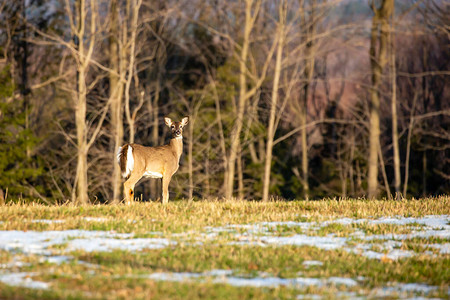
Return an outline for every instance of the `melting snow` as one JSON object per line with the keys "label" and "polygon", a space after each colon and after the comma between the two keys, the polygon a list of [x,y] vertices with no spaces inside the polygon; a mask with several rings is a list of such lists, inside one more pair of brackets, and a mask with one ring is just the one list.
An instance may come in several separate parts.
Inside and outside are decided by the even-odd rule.
{"label": "melting snow", "polygon": [[304,288],[310,286],[314,286],[321,287],[331,285],[342,285],[350,287],[358,285],[356,281],[349,278],[331,277],[327,279],[317,278],[307,278],[303,277],[291,278],[267,277],[258,277],[250,278],[231,276],[232,271],[224,270],[213,270],[213,271],[202,273],[191,273],[187,272],[177,273],[166,272],[152,273],[147,277],[153,280],[164,281],[190,281],[195,280],[204,281],[208,281],[219,284],[228,284],[233,286],[242,287],[246,286],[255,287],[271,287],[288,286],[294,288]]}
{"label": "melting snow", "polygon": [[[221,227],[207,227],[203,237],[207,239],[214,239],[219,232],[227,232],[234,236],[236,241],[232,243],[240,245],[247,244],[263,246],[270,245],[279,245],[314,246],[319,248],[331,250],[336,249],[342,249],[376,259],[388,258],[393,260],[416,255],[413,251],[400,250],[401,241],[419,237],[423,238],[438,237],[446,239],[450,238],[449,215],[427,216],[420,218],[400,218],[387,217],[374,220],[343,218],[319,223],[313,222],[263,222],[255,224],[233,224]],[[8,251],[17,251],[27,254],[52,255],[51,246],[66,244],[66,251],[79,250],[90,251],[110,251],[116,249],[135,251],[146,249],[154,249],[166,247],[175,243],[165,238],[133,238],[133,234],[127,233],[117,233],[109,231],[65,230],[61,231],[0,231],[0,249]],[[295,234],[291,236],[276,236],[269,230],[278,226],[299,227],[303,230],[316,230],[329,224],[334,223],[348,224],[365,222],[373,224],[394,224],[398,225],[419,224],[423,225],[409,234],[385,234],[367,235],[362,231],[358,231],[349,237],[337,237],[332,234],[325,236],[317,236],[302,234]],[[367,242],[373,242],[385,240],[384,244],[377,244],[383,249],[382,253],[371,250],[371,245],[360,243],[353,246],[348,246],[348,242],[354,238],[357,238]],[[438,249],[441,254],[450,254],[450,243],[444,244],[432,244],[427,246]],[[61,223],[65,220],[52,220],[40,219],[32,222],[55,223]],[[102,222],[109,219],[103,218],[94,218],[86,217],[86,221]]]}
{"label": "melting snow", "polygon": [[130,251],[140,251],[146,249],[158,249],[166,247],[172,243],[168,240],[163,238],[152,238],[118,239],[111,238],[105,237],[96,237],[98,238],[86,239],[76,239],[71,241],[68,246],[66,250],[82,250],[88,252],[92,252],[97,251],[104,252],[111,251],[116,249]]}
{"label": "melting snow", "polygon": [[410,257],[414,255],[413,252],[409,251],[402,250],[396,249],[398,250],[393,250],[389,252],[386,254],[381,253],[370,250],[362,252],[362,255],[368,258],[382,260],[382,259],[397,260],[401,258]]}
{"label": "melting snow", "polygon": [[450,254],[450,243],[446,243],[444,244],[427,244],[426,247],[428,247],[440,250],[440,253],[443,254]]}
{"label": "melting snow", "polygon": [[307,294],[305,295],[297,295],[296,299],[301,300],[305,299],[312,300],[317,300],[322,299],[322,296],[320,295],[311,294]]}
{"label": "melting snow", "polygon": [[60,264],[68,262],[72,259],[72,257],[61,255],[57,255],[55,256],[45,256],[41,257],[40,262],[46,262],[60,265]]}
{"label": "melting snow", "polygon": [[[50,224],[55,223],[53,224],[63,223],[67,221],[63,219],[34,219],[29,222],[36,223],[43,223]],[[101,217],[83,217],[82,220],[89,222],[106,222],[111,220],[113,219]]]}
{"label": "melting snow", "polygon": [[[321,222],[295,222],[291,221],[283,222],[263,222],[255,224],[233,225],[229,225],[221,227],[208,227],[204,238],[214,238],[218,232],[227,232],[234,235],[237,241],[231,244],[243,245],[248,244],[257,246],[278,245],[314,246],[323,249],[331,250],[336,249],[342,249],[351,252],[360,254],[369,258],[378,259],[386,258],[391,260],[395,260],[416,255],[416,252],[398,249],[402,245],[401,241],[417,238],[426,238],[437,237],[445,239],[450,238],[450,215],[433,215],[420,218],[404,217],[385,217],[373,220],[369,219],[360,219],[342,218],[334,220]],[[410,234],[381,234],[367,235],[363,230],[357,230],[348,237],[337,237],[332,234],[325,236],[326,237],[301,234],[297,234],[290,236],[276,236],[270,231],[278,226],[299,227],[304,231],[308,230],[312,233],[333,223],[337,223],[346,225],[367,223],[370,224],[392,224],[400,226],[404,226],[412,224],[418,224],[422,226],[413,228]],[[385,239],[385,243],[377,244],[382,249],[384,253],[375,252],[371,250],[372,245],[361,243],[349,247],[348,242],[355,238],[368,242],[379,243]],[[449,243],[445,244],[435,244],[429,246],[434,248],[439,249],[441,254],[448,254],[450,251]],[[236,232],[237,228],[241,232]],[[422,252],[421,255],[426,253]]]}
{"label": "melting snow", "polygon": [[45,282],[37,281],[32,280],[31,277],[36,275],[36,273],[21,272],[19,273],[12,273],[0,274],[0,281],[6,284],[13,286],[19,286],[27,288],[38,289],[47,289],[49,288],[49,284]]}
{"label": "melting snow", "polygon": [[[245,245],[272,246],[282,245],[311,246],[329,250],[340,249],[375,259],[386,259],[395,260],[416,255],[435,255],[430,251],[417,252],[401,249],[402,242],[414,238],[425,238],[438,237],[444,239],[450,239],[450,215],[438,215],[419,218],[385,217],[373,220],[344,218],[322,222],[264,222],[253,224],[232,224],[220,227],[206,227],[204,232],[187,232],[177,235],[178,238],[188,237],[191,233],[200,235],[200,239],[213,240],[221,233],[228,233],[234,240],[231,244]],[[155,249],[167,247],[177,243],[167,238],[134,238],[134,233],[117,233],[113,231],[68,230],[56,231],[0,231],[0,250],[18,253],[39,255],[41,262],[60,264],[71,260],[72,258],[63,254],[76,250],[93,251],[111,251],[115,249],[125,250],[134,252],[146,249]],[[229,270],[213,270],[205,273],[152,273],[148,277],[155,280],[181,281],[190,280],[209,280],[214,283],[222,283],[237,286],[271,287],[286,286],[297,288],[312,286],[322,287],[330,285],[356,286],[357,282],[350,278],[333,277],[329,278],[281,278],[268,275],[252,278],[232,276],[233,272]],[[382,234],[368,235],[361,229],[355,228],[355,232],[348,237],[338,237],[333,234],[325,236],[313,236],[316,231],[332,223],[348,225],[355,224],[391,224],[401,226],[416,224],[421,225],[408,227],[412,231],[407,234]],[[47,283],[32,280],[33,273],[0,273],[0,281],[12,285],[43,289],[49,288]],[[394,293],[421,293],[426,294],[438,288],[422,284],[408,283],[377,289],[377,296],[385,294],[390,296]],[[295,234],[288,236],[279,236],[272,231],[279,226],[296,227],[309,234]],[[438,244],[424,244],[423,247],[434,248],[441,254],[450,254],[450,243]],[[0,269],[6,270],[26,265],[14,256],[10,263],[0,264]],[[36,223],[62,223],[66,220],[52,220],[40,219],[30,221]],[[90,222],[104,222],[110,219],[88,217],[83,219]],[[324,265],[319,261],[304,261],[305,266]],[[63,249],[53,246],[64,245]]]}
{"label": "melting snow", "polygon": [[305,266],[322,266],[323,264],[323,262],[319,261],[311,260],[307,260],[302,263]]}
{"label": "melting snow", "polygon": [[300,235],[295,235],[288,237],[276,237],[264,236],[259,239],[265,243],[276,245],[291,245],[302,246],[304,245],[309,246],[313,246],[327,250],[331,250],[343,247],[346,243],[347,239],[343,238],[329,236],[325,237],[315,236],[310,236],[302,234]]}
{"label": "melting snow", "polygon": [[169,240],[161,238],[143,238],[133,239],[133,234],[127,233],[118,233],[107,231],[66,230],[64,231],[45,231],[41,232],[33,231],[0,231],[0,249],[8,251],[15,251],[27,254],[45,255],[48,256],[54,252],[50,249],[52,246],[66,244],[66,252],[74,250],[83,250],[88,252],[97,251],[110,251],[117,249],[133,251],[137,251],[145,249],[152,249],[165,247],[171,244]]}
{"label": "melting snow", "polygon": [[[371,292],[377,297],[390,297],[395,296],[399,297],[400,295],[411,294],[422,294],[426,295],[432,292],[437,290],[439,288],[436,286],[431,286],[426,284],[416,283],[390,283],[388,287],[376,288]],[[413,299],[419,299],[418,297]]]}
{"label": "melting snow", "polygon": [[15,257],[13,257],[12,261],[8,263],[6,263],[0,264],[0,269],[11,269],[11,268],[28,266],[30,264],[22,262],[19,258]]}
{"label": "melting snow", "polygon": [[30,221],[33,223],[44,223],[48,224],[57,223],[63,223],[66,221],[64,220],[57,220],[41,219],[35,219]]}
{"label": "melting snow", "polygon": [[[259,277],[249,278],[232,276],[232,270],[214,270],[202,273],[196,273],[184,272],[180,273],[164,272],[153,273],[145,277],[153,280],[162,281],[191,282],[191,281],[204,282],[210,282],[218,284],[227,284],[239,287],[265,287],[276,288],[282,286],[299,289],[303,289],[311,286],[321,288],[329,286],[343,286],[348,288],[357,287],[359,282],[351,278],[336,277],[322,278],[299,277],[295,278],[265,277]],[[370,292],[371,297],[394,297],[400,294],[405,295],[411,295],[422,294],[426,295],[438,289],[438,287],[419,283],[389,283],[388,287],[376,288]],[[367,297],[358,297],[355,292],[351,292],[341,291],[338,298],[365,299]],[[309,299],[308,295],[298,295],[297,299],[305,299],[304,297]]]}
{"label": "melting snow", "polygon": [[111,219],[100,217],[84,217],[83,220],[90,222],[106,222],[111,220]]}

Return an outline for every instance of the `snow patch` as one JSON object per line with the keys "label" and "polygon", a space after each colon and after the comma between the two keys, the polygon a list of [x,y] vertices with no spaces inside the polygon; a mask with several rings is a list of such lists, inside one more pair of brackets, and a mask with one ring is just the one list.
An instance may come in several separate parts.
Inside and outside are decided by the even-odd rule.
{"label": "snow patch", "polygon": [[52,224],[56,224],[63,223],[67,220],[58,220],[42,219],[35,219],[30,221],[33,223],[39,223]]}
{"label": "snow patch", "polygon": [[163,238],[145,238],[133,239],[133,234],[129,233],[118,233],[107,231],[66,230],[64,231],[45,231],[41,232],[35,231],[0,231],[0,249],[12,252],[19,252],[27,254],[32,254],[49,256],[53,254],[51,246],[67,244],[64,252],[69,252],[75,250],[81,250],[89,252],[96,251],[110,251],[117,249],[132,251],[137,251],[145,249],[154,249],[166,247],[172,243],[168,240]]}
{"label": "snow patch", "polygon": [[106,218],[102,217],[85,217],[82,219],[88,222],[107,222],[111,220],[111,219]]}
{"label": "snow patch", "polygon": [[148,276],[149,279],[161,281],[175,281],[179,282],[197,280],[202,282],[206,281],[218,284],[226,284],[238,287],[270,287],[275,288],[281,286],[285,286],[293,288],[304,288],[310,286],[315,286],[320,287],[332,285],[345,286],[351,287],[357,285],[356,281],[349,278],[331,277],[327,279],[317,278],[307,278],[303,277],[291,278],[267,277],[258,277],[250,278],[231,276],[231,271],[225,270],[214,270],[209,272],[199,273],[182,272],[178,273],[164,272],[153,273]]}
{"label": "snow patch", "polygon": [[319,261],[311,260],[307,260],[302,263],[305,266],[322,266],[323,264],[323,262]]}
{"label": "snow patch", "polygon": [[284,245],[307,246],[314,246],[322,249],[331,250],[337,249],[342,247],[346,244],[347,238],[334,237],[330,236],[323,237],[317,236],[310,236],[302,234],[298,235],[299,234],[288,237],[276,237],[264,236],[259,239],[264,243],[274,245]]}
{"label": "snow patch", "polygon": [[47,289],[49,288],[49,284],[45,282],[33,280],[31,277],[37,275],[37,273],[21,272],[17,273],[12,273],[0,274],[0,282],[12,286],[19,286],[27,288],[36,289]]}
{"label": "snow patch", "polygon": [[[419,218],[405,217],[384,217],[373,220],[369,219],[360,219],[342,218],[334,220],[321,222],[296,222],[292,221],[282,222],[263,222],[252,224],[240,224],[228,225],[220,227],[206,227],[206,233],[202,236],[206,239],[213,239],[217,237],[218,233],[225,232],[233,235],[236,241],[229,243],[236,245],[252,245],[256,246],[279,245],[311,246],[323,249],[330,250],[341,248],[346,251],[359,254],[374,259],[385,259],[396,260],[417,255],[428,255],[424,252],[417,254],[413,251],[401,250],[402,241],[417,238],[425,238],[438,237],[444,239],[450,238],[450,219],[449,215],[432,215]],[[408,234],[380,234],[368,235],[362,230],[358,229],[348,237],[337,237],[332,233],[324,237],[311,235],[318,230],[333,223],[337,223],[346,225],[367,223],[370,224],[394,224],[400,226],[405,226],[418,223],[419,227],[412,227],[412,232]],[[279,226],[299,227],[304,231],[309,231],[309,235],[301,234],[296,234],[289,236],[278,236],[273,233],[273,229]],[[354,239],[359,239],[366,242],[372,242],[381,248],[383,253],[376,252],[371,250],[373,245],[365,243],[359,243],[349,246],[348,242]],[[434,244],[432,247],[439,249],[441,254],[448,254],[450,250],[448,243],[446,244]],[[385,241],[384,243],[380,244],[381,241]]]}
{"label": "snow patch", "polygon": [[97,238],[85,239],[76,239],[71,241],[67,247],[67,251],[78,250],[89,252],[108,252],[116,249],[130,251],[134,252],[137,251],[141,251],[145,249],[160,249],[168,246],[172,243],[166,239],[160,238],[146,238],[124,239],[118,239],[102,237],[95,237]]}

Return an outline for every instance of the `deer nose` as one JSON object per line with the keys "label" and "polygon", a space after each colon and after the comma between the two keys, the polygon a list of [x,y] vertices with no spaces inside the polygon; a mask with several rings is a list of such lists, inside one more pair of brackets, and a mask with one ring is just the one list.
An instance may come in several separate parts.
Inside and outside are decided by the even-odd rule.
{"label": "deer nose", "polygon": [[176,135],[181,135],[181,130],[176,130],[175,134],[176,132]]}

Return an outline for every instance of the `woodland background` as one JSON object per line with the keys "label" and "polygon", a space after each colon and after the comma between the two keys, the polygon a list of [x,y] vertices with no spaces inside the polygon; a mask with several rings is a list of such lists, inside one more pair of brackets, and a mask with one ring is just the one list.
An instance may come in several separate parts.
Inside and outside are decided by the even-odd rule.
{"label": "woodland background", "polygon": [[[239,198],[268,200],[272,197],[291,199],[315,199],[323,197],[417,197],[450,193],[450,123],[449,56],[450,4],[445,1],[341,0],[179,0],[0,0],[0,200],[39,199],[45,203],[64,202],[113,202],[122,199],[116,149],[125,142],[134,142],[152,146],[168,142],[169,134],[162,121],[165,115],[177,120],[189,114],[190,122],[184,133],[184,153],[170,187],[171,198]],[[145,179],[137,186],[136,195],[142,193],[144,199],[160,198],[160,181]]]}

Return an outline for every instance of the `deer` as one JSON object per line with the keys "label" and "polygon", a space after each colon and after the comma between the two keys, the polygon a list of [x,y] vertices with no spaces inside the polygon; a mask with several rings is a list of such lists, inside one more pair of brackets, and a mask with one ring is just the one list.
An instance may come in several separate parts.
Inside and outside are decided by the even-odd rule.
{"label": "deer", "polygon": [[158,178],[162,178],[162,204],[167,204],[169,199],[168,187],[173,175],[175,174],[179,167],[179,163],[183,148],[183,128],[189,123],[189,117],[185,117],[179,122],[173,122],[169,117],[164,118],[165,123],[171,130],[172,137],[169,143],[165,145],[153,147],[149,147],[133,143],[124,145],[118,149],[117,156],[118,162],[120,166],[122,177],[127,179],[124,183],[125,204],[130,205],[134,200],[134,189],[137,182],[143,177]]}

